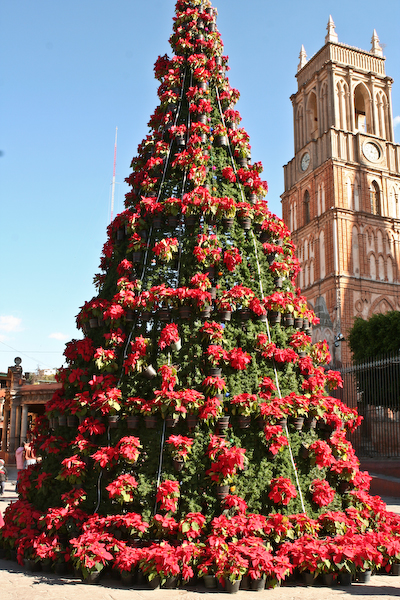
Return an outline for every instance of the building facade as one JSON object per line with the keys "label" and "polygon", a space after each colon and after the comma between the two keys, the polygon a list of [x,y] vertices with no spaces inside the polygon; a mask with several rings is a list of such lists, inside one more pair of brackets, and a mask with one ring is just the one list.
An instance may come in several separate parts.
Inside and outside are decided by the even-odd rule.
{"label": "building facade", "polygon": [[291,98],[294,118],[294,157],[284,168],[285,191],[282,196],[283,219],[292,232],[292,236],[302,268],[298,281],[299,286],[320,319],[320,326],[314,330],[314,339],[327,339],[336,365],[352,360],[345,338],[356,317],[367,319],[376,313],[399,309],[400,180],[400,145],[394,142],[391,96],[392,79],[385,74],[385,61],[378,37],[374,30],[371,51],[365,51],[339,43],[333,21],[330,16],[324,46],[308,61],[302,46],[297,74],[298,90]]}

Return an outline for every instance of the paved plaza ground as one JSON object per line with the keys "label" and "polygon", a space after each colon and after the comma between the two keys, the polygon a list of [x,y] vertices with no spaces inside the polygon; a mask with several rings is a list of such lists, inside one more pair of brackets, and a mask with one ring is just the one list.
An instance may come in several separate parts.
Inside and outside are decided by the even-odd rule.
{"label": "paved plaza ground", "polygon": [[[76,579],[38,572],[34,573],[27,572],[15,562],[0,560],[0,600],[195,600],[205,600],[206,596],[212,600],[229,596],[223,592],[206,590],[201,584],[196,588],[167,589],[155,590],[134,588],[124,588],[120,582],[113,579],[103,579],[99,585],[87,585]],[[258,592],[241,590],[233,596],[237,600],[248,600],[255,597],[261,600],[309,600],[334,599],[351,600],[352,596],[362,600],[387,600],[400,596],[400,577],[388,575],[374,575],[369,584],[353,584],[347,587],[337,586],[330,588],[320,586],[286,585],[279,588]],[[10,469],[5,494],[0,497],[0,510],[3,514],[9,502],[16,499],[15,489],[16,469]],[[400,499],[392,498],[384,498],[389,510],[400,513]]]}

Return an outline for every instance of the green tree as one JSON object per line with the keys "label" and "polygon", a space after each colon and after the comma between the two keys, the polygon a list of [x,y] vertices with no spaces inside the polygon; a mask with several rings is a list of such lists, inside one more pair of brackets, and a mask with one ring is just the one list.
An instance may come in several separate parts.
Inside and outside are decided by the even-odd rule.
{"label": "green tree", "polygon": [[400,311],[391,311],[384,314],[377,314],[366,320],[357,317],[349,333],[349,344],[354,359],[357,363],[389,353],[400,351]]}

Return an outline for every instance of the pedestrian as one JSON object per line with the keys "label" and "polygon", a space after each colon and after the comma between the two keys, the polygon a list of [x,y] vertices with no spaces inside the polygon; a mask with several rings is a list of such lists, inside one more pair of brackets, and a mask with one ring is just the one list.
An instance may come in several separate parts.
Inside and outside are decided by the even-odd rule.
{"label": "pedestrian", "polygon": [[34,450],[31,445],[29,441],[24,444],[24,446],[25,468],[31,465],[33,465],[37,462]]}
{"label": "pedestrian", "polygon": [[5,466],[4,460],[0,459],[0,495],[3,495],[5,488],[5,482],[7,481],[8,477],[7,470]]}
{"label": "pedestrian", "polygon": [[17,449],[15,453],[16,464],[17,470],[17,480],[15,490],[18,494],[18,480],[19,474],[23,469],[24,471],[25,461],[25,453],[24,446],[20,445]]}

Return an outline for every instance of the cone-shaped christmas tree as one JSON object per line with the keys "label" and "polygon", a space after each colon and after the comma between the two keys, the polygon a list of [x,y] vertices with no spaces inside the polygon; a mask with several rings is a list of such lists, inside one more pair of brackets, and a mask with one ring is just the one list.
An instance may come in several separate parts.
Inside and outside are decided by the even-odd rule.
{"label": "cone-shaped christmas tree", "polygon": [[207,0],[178,0],[171,44],[175,55],[159,57],[155,65],[160,103],[149,121],[150,131],[133,160],[125,209],[109,227],[97,281],[98,295],[83,306],[77,321],[85,336],[66,345],[65,355],[70,365],[59,374],[62,389],[47,406],[47,418],[37,425],[35,443],[42,462],[24,472],[19,483],[20,500],[9,508],[0,538],[4,549],[18,551],[18,559],[39,558],[57,564],[69,557],[86,579],[107,566],[131,575],[139,565],[147,579],[163,582],[176,575],[185,581],[196,575],[214,575],[232,582],[247,573],[253,581],[264,577],[280,581],[296,569],[316,574],[384,564],[387,568],[400,557],[399,519],[386,511],[381,499],[368,496],[369,475],[359,472],[359,463],[345,434],[358,425],[358,415],[326,392],[340,383],[339,374],[323,369],[330,359],[326,342],[311,343],[310,328],[316,319],[293,284],[299,268],[285,223],[268,211],[266,200],[267,185],[260,177],[261,163],[251,163],[249,138],[234,107],[240,93],[229,85],[221,38],[216,26],[216,12]]}

